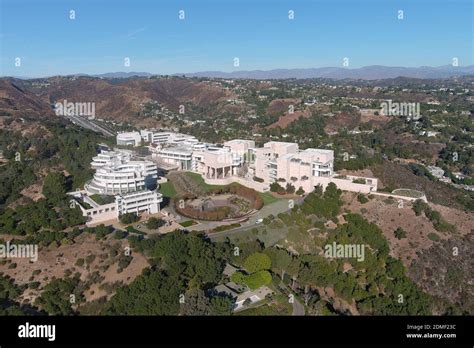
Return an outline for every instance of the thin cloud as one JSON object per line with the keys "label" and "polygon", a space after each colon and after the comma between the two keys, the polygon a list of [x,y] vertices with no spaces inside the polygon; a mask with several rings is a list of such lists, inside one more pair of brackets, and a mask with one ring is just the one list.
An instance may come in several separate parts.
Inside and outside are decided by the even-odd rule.
{"label": "thin cloud", "polygon": [[126,37],[128,41],[129,40],[132,40],[136,38],[136,35],[140,33],[145,31],[147,29],[143,27],[143,28],[136,29],[128,33]]}

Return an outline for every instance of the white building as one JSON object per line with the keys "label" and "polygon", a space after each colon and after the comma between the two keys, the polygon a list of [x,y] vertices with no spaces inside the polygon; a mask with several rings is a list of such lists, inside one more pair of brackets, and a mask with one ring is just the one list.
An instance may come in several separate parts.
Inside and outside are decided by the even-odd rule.
{"label": "white building", "polygon": [[172,132],[157,132],[146,130],[140,131],[140,135],[143,140],[152,144],[167,145],[180,145],[191,146],[199,142],[199,140],[193,136],[185,134]]}
{"label": "white building", "polygon": [[277,142],[272,141],[264,144],[264,148],[259,148],[255,150],[255,159],[254,164],[255,172],[255,176],[267,183],[279,182],[284,188],[287,183],[292,184],[297,190],[300,186],[307,192],[312,190],[315,185],[314,178],[326,177],[329,178],[333,176],[333,171],[334,153],[332,150],[316,149],[311,148],[299,151],[297,143]]}
{"label": "white building", "polygon": [[[277,182],[285,188],[289,183],[294,186],[296,190],[301,187],[305,192],[311,192],[317,184],[325,187],[331,182],[335,183],[340,188],[344,190],[367,193],[377,191],[377,178],[347,177],[335,176],[333,165],[334,161],[334,154],[333,150],[317,149],[311,149],[299,150],[297,143],[273,141],[265,143],[262,148],[256,148],[253,140],[236,139],[228,141],[221,145],[206,144],[201,142],[193,136],[174,132],[158,132],[147,130],[133,133],[133,137],[138,137],[151,144],[149,148],[154,158],[165,167],[196,172],[202,175],[208,183],[217,184],[225,184],[235,181],[253,188],[262,192],[267,191],[272,183]],[[110,174],[97,173],[99,177],[95,180],[96,184],[104,177],[114,175]],[[130,189],[129,185],[125,184],[125,188]]]}
{"label": "white building", "polygon": [[251,140],[234,139],[223,143],[224,147],[229,149],[229,150],[235,157],[239,157],[241,165],[252,160],[254,156],[255,148],[255,141]]}
{"label": "white building", "polygon": [[253,168],[255,176],[262,179],[266,182],[271,183],[275,181],[279,178],[277,168],[277,160],[282,157],[288,154],[295,154],[298,150],[298,145],[295,143],[270,141],[264,144],[262,148],[255,149],[253,158],[254,158]]}
{"label": "white building", "polygon": [[248,156],[250,148],[255,146],[254,141],[244,140],[234,140],[224,143],[224,147],[211,144],[200,143],[195,137],[176,133],[154,133],[154,143],[158,146],[149,146],[153,156],[161,163],[174,166],[179,170],[188,170],[198,172],[204,175],[211,172],[211,169],[205,167],[211,167],[215,177],[218,167],[221,176],[225,166],[226,176],[235,174],[238,167],[240,167]]}
{"label": "white building", "polygon": [[290,183],[296,190],[301,187],[305,192],[311,192],[315,186],[320,185],[324,188],[331,182],[335,183],[340,189],[350,191],[366,193],[377,191],[377,179],[351,176],[335,176],[333,165],[334,161],[334,151],[324,149],[311,149],[299,150],[298,144],[294,143],[273,141],[265,143],[262,148],[255,148],[255,142],[237,139],[224,143],[224,147],[208,147],[203,151],[194,151],[192,170],[202,175],[208,184],[227,184],[234,181],[262,192],[267,191],[272,183],[277,182],[285,188]]}
{"label": "white building", "polygon": [[118,194],[142,190],[156,187],[156,183],[158,178],[158,170],[156,164],[150,161],[127,161],[122,163],[103,166],[96,169],[93,179],[88,184],[84,185],[87,192],[93,194]]}
{"label": "white building", "polygon": [[[89,197],[83,191],[70,193],[71,196],[79,199],[79,201],[75,201],[79,206],[82,212],[83,216],[87,218],[87,225],[95,224],[116,219],[121,215],[128,213],[132,213],[139,214],[145,212],[149,214],[157,214],[160,210],[160,204],[163,200],[162,194],[155,191],[145,190],[142,191],[124,194],[115,196],[115,202],[99,205]],[[80,201],[87,203],[91,208],[84,208],[83,204]]]}
{"label": "white building", "polygon": [[192,159],[193,151],[192,147],[186,146],[173,146],[171,147],[164,147],[156,149],[153,155],[156,158],[161,162],[175,166],[179,170],[192,170]]}
{"label": "white building", "polygon": [[231,140],[233,141],[225,142],[223,147],[217,146],[207,146],[203,149],[193,151],[192,162],[192,170],[210,179],[221,179],[239,175],[240,176],[246,176],[246,164],[250,161],[255,145],[254,141],[244,140]]}
{"label": "white building", "polygon": [[160,204],[163,200],[162,194],[155,191],[145,190],[146,191],[133,192],[125,194],[118,195],[115,197],[116,201],[116,205],[118,214],[121,215],[128,213],[134,213],[139,214],[143,212],[150,214],[157,214],[160,210]]}
{"label": "white building", "polygon": [[139,132],[121,132],[123,133],[118,133],[116,137],[116,141],[117,145],[132,146],[136,147],[141,145],[142,137]]}
{"label": "white building", "polygon": [[131,160],[132,154],[130,151],[124,150],[119,150],[109,151],[105,150],[100,152],[99,154],[92,158],[91,167],[95,169],[106,166],[114,165],[123,163]]}

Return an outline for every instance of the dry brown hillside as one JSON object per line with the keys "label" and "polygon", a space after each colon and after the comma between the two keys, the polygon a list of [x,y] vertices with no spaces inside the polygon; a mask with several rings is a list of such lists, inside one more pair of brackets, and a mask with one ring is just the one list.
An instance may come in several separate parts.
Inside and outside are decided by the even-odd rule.
{"label": "dry brown hillside", "polygon": [[173,111],[177,112],[180,104],[191,103],[199,107],[207,107],[225,97],[227,91],[206,83],[188,79],[170,78],[156,78],[112,79],[101,79],[86,77],[82,77],[74,80],[67,80],[63,79],[59,82],[52,84],[41,92],[43,99],[53,102],[65,99],[69,101],[96,102],[96,114],[102,118],[120,121],[130,121],[139,114],[144,103],[155,101]]}
{"label": "dry brown hillside", "polygon": [[457,199],[458,195],[463,195],[459,191],[445,183],[432,181],[425,177],[415,175],[410,169],[402,165],[394,163],[388,161],[384,161],[383,164],[372,166],[370,169],[374,176],[379,179],[379,188],[390,188],[390,190],[401,188],[408,188],[418,190],[425,193],[429,201],[434,203],[461,209],[463,208]]}
{"label": "dry brown hillside", "polygon": [[30,115],[54,115],[51,105],[64,100],[81,103],[86,102],[95,103],[95,110],[97,117],[119,121],[131,121],[140,116],[144,104],[148,102],[156,102],[170,110],[177,112],[181,104],[189,103],[199,108],[207,108],[227,99],[230,92],[222,88],[204,81],[178,78],[141,78],[119,79],[105,79],[90,77],[54,77],[46,79],[31,80],[5,79],[0,79],[0,114],[7,115],[18,115],[24,117]]}
{"label": "dry brown hillside", "polygon": [[[472,313],[474,306],[474,280],[472,270],[472,263],[474,255],[474,233],[473,214],[449,207],[429,203],[430,207],[439,213],[449,223],[456,226],[456,230],[452,232],[441,232],[436,230],[430,220],[424,215],[417,216],[413,211],[411,203],[405,202],[401,207],[397,201],[375,196],[366,203],[360,203],[355,193],[344,192],[343,196],[344,208],[354,213],[359,213],[371,222],[375,223],[382,231],[390,246],[390,254],[403,262],[408,271],[408,276],[427,292],[435,296],[456,304],[468,313]],[[400,226],[406,233],[406,238],[397,239],[394,232]]]}
{"label": "dry brown hillside", "polygon": [[42,117],[54,116],[54,113],[51,107],[40,98],[30,91],[23,88],[16,81],[9,79],[0,79],[0,116],[8,116],[28,118],[32,118],[34,119]]}

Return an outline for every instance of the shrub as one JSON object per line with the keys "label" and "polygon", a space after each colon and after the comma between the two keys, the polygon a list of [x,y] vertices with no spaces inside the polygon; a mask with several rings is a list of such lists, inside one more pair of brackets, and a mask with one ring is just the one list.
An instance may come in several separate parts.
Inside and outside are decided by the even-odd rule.
{"label": "shrub", "polygon": [[416,216],[420,216],[421,214],[428,206],[425,202],[420,199],[417,199],[413,204],[412,208],[414,211],[416,215]]}
{"label": "shrub", "polygon": [[368,202],[368,198],[364,195],[360,193],[357,196],[357,200],[362,204],[364,204]]}
{"label": "shrub", "polygon": [[400,240],[401,239],[406,238],[406,231],[405,231],[400,227],[398,227],[394,232],[395,237]]}
{"label": "shrub", "polygon": [[245,274],[239,271],[235,272],[231,275],[231,281],[232,281],[237,284],[245,284],[245,280],[246,276]]}
{"label": "shrub", "polygon": [[161,219],[159,219],[155,217],[151,217],[146,223],[146,227],[150,229],[155,230],[164,225],[165,225],[165,221]]}
{"label": "shrub", "polygon": [[29,288],[34,289],[38,289],[40,285],[40,282],[36,281],[34,282],[29,283]]}
{"label": "shrub", "polygon": [[96,256],[92,254],[90,255],[88,255],[85,260],[87,264],[90,264],[95,260]]}
{"label": "shrub", "polygon": [[366,184],[366,180],[362,178],[357,178],[352,180],[353,183],[362,184]]}
{"label": "shrub", "polygon": [[115,233],[115,239],[122,239],[127,237],[128,233],[126,231],[118,230]]}
{"label": "shrub", "polygon": [[272,276],[269,272],[265,270],[261,270],[261,271],[256,272],[246,277],[245,278],[245,283],[249,288],[253,290],[257,289],[262,286],[270,284],[272,280]]}
{"label": "shrub", "polygon": [[265,181],[261,178],[254,176],[253,179],[254,181],[262,183]]}
{"label": "shrub", "polygon": [[283,193],[285,191],[283,187],[277,182],[273,182],[275,183],[270,184],[270,191],[272,192]]}
{"label": "shrub", "polygon": [[125,213],[127,214],[120,215],[119,219],[122,224],[130,224],[138,221],[139,220],[139,216],[137,214],[131,213]]}
{"label": "shrub", "polygon": [[285,189],[279,184],[280,183],[274,182],[270,184],[270,191],[273,192],[279,192]]}
{"label": "shrub", "polygon": [[123,255],[119,258],[118,265],[118,273],[119,273],[124,269],[128,267],[132,260],[132,258],[131,256],[127,256]]}

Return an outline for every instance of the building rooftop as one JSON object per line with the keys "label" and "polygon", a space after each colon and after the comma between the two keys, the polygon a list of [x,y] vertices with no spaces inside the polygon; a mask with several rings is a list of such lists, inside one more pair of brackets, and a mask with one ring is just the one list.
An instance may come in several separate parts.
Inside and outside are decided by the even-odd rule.
{"label": "building rooftop", "polygon": [[171,152],[186,155],[188,155],[193,152],[193,150],[191,146],[186,146],[180,145],[182,146],[174,146],[164,147],[159,151],[162,152]]}
{"label": "building rooftop", "polygon": [[273,145],[283,146],[287,147],[297,145],[297,143],[287,142],[271,141],[264,144],[264,147],[271,147]]}

